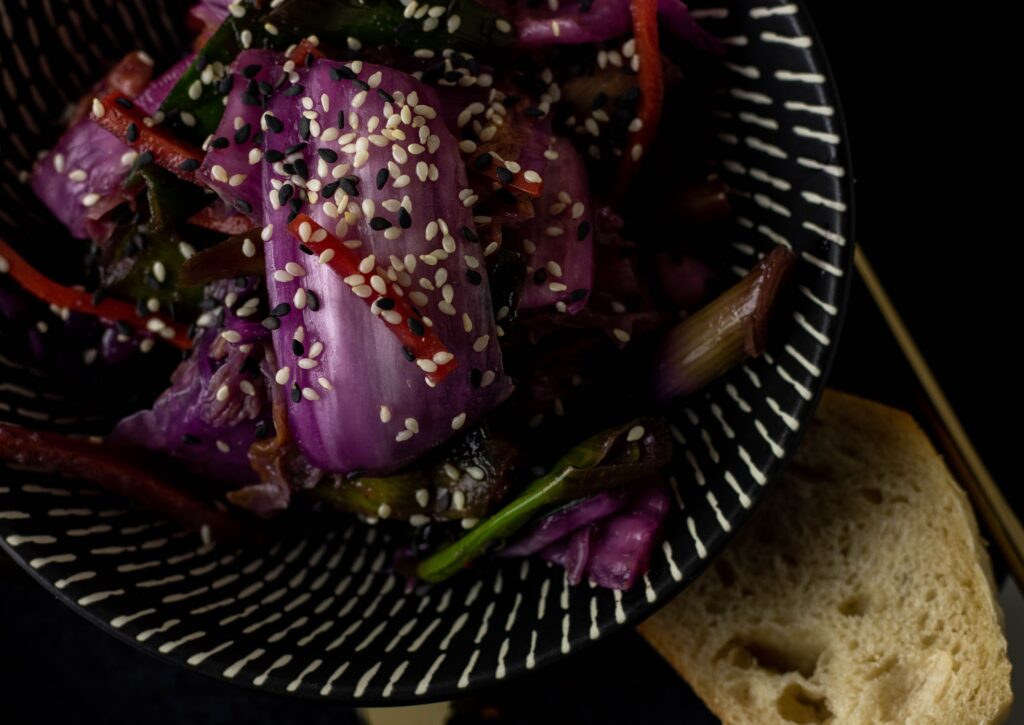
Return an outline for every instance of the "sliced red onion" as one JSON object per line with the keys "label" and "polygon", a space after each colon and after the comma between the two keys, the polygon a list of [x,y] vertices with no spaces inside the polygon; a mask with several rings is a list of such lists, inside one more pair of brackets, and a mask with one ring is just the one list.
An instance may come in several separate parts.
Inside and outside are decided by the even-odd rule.
{"label": "sliced red onion", "polygon": [[533,555],[545,549],[556,542],[567,538],[576,531],[593,523],[604,519],[618,511],[630,501],[633,495],[632,488],[622,487],[601,493],[570,504],[546,516],[521,538],[501,551],[501,556],[512,557],[520,557]]}

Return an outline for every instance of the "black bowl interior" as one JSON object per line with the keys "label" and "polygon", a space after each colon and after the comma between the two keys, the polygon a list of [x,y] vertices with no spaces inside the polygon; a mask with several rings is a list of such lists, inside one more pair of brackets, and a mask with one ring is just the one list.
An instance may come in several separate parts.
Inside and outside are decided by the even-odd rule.
{"label": "black bowl interior", "polygon": [[[543,666],[617,629],[643,619],[692,580],[731,537],[793,450],[820,394],[842,320],[852,260],[849,171],[835,90],[809,20],[798,5],[741,0],[724,7],[690,3],[706,27],[727,40],[730,51],[714,96],[716,172],[731,186],[735,220],[722,254],[722,275],[741,275],[777,243],[793,248],[801,257],[791,312],[782,320],[770,353],[749,363],[673,410],[673,432],[681,446],[671,477],[678,502],[649,572],[633,590],[623,593],[566,584],[562,572],[535,561],[500,562],[425,591],[407,592],[404,581],[390,570],[392,542],[387,530],[334,520],[274,531],[261,545],[207,546],[150,513],[73,480],[13,466],[0,469],[0,541],[16,560],[79,613],[145,650],[217,677],[277,692],[347,701],[401,703],[444,698]],[[114,58],[139,45],[164,65],[181,51],[180,4],[150,0],[84,0],[68,3],[0,1],[0,172],[0,236],[25,249],[67,238],[22,183],[35,158],[59,134],[62,114]],[[0,420],[72,432],[100,431],[133,385],[127,380],[98,397],[21,363],[24,351],[3,346],[0,336]]]}

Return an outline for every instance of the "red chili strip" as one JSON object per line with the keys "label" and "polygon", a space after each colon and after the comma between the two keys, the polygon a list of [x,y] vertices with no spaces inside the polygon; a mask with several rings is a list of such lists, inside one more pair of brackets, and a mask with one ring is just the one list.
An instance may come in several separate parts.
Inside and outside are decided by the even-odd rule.
{"label": "red chili strip", "polygon": [[62,474],[86,480],[116,494],[133,500],[195,530],[206,526],[217,539],[226,539],[236,536],[242,529],[240,522],[164,479],[158,472],[161,467],[146,464],[144,459],[134,459],[135,451],[97,444],[55,433],[38,431],[0,423],[0,460],[31,466],[43,466]]}
{"label": "red chili strip", "polygon": [[92,119],[131,148],[151,153],[155,163],[186,181],[196,183],[195,173],[205,155],[203,151],[182,141],[161,126],[147,126],[145,122],[146,116],[131,100],[118,93],[112,93],[101,99],[96,99],[93,105]]}
{"label": "red chili strip", "polygon": [[152,333],[157,339],[163,339],[184,350],[191,348],[191,342],[185,326],[173,322],[166,318],[156,315],[146,318],[138,317],[134,305],[120,300],[108,299],[93,302],[93,296],[88,292],[58,284],[34,268],[4,241],[0,240],[0,271],[5,270],[27,291],[44,302],[79,313],[91,315],[105,319],[127,323],[140,332]]}
{"label": "red chili strip", "polygon": [[394,333],[407,353],[425,373],[427,379],[436,386],[456,369],[458,362],[430,326],[424,322],[422,313],[407,301],[399,285],[385,282],[395,294],[391,295],[382,294],[372,286],[371,277],[379,276],[386,281],[384,273],[375,269],[369,273],[360,272],[361,257],[305,214],[299,214],[289,225],[289,230],[300,242],[319,255],[320,262],[326,264],[349,285],[353,293],[367,304],[375,315]]}
{"label": "red chili strip", "polygon": [[304,38],[297,43],[289,54],[289,59],[293,61],[298,68],[308,62],[308,57],[312,56],[317,59],[327,57],[319,48],[307,38]]}
{"label": "red chili strip", "polygon": [[[638,81],[641,93],[638,116],[642,124],[639,130],[630,134],[628,147],[625,151],[616,186],[619,193],[624,193],[639,165],[640,156],[650,150],[656,136],[663,106],[664,84],[659,41],[657,3],[653,0],[631,0],[630,6],[637,54],[640,59]],[[636,159],[633,154],[638,147],[639,151]]]}

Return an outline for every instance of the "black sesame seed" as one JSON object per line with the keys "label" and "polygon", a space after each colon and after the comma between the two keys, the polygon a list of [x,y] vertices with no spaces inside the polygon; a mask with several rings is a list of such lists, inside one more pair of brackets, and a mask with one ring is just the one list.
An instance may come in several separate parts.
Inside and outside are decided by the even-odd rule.
{"label": "black sesame seed", "polygon": [[239,372],[250,377],[255,377],[259,375],[259,361],[252,355],[247,355],[240,367]]}
{"label": "black sesame seed", "polygon": [[261,102],[259,98],[255,95],[245,90],[240,96],[242,103],[249,106],[260,106]]}
{"label": "black sesame seed", "polygon": [[446,81],[454,83],[459,81],[463,74],[457,70],[447,71],[444,75]]}
{"label": "black sesame seed", "polygon": [[510,109],[516,105],[521,99],[521,97],[517,95],[509,95],[504,98],[502,102],[505,107]]}
{"label": "black sesame seed", "polygon": [[540,285],[544,284],[547,279],[547,272],[545,268],[541,267],[536,270],[535,271],[532,277],[535,284]]}
{"label": "black sesame seed", "polygon": [[323,187],[322,186],[321,194],[324,198],[328,198],[333,197],[340,185],[340,181],[336,181],[330,183]]}
{"label": "black sesame seed", "polygon": [[541,118],[545,116],[545,112],[539,108],[534,106],[532,106],[525,109],[524,113],[528,116],[536,118]]}
{"label": "black sesame seed", "polygon": [[477,169],[485,169],[491,164],[492,160],[492,154],[485,152],[479,156],[475,159],[474,164]]}
{"label": "black sesame seed", "polygon": [[503,166],[499,166],[496,170],[497,175],[500,182],[504,184],[510,184],[514,179],[514,174],[510,170]]}
{"label": "black sesame seed", "polygon": [[302,397],[300,388],[297,383],[292,386],[290,397],[294,403],[299,403]]}
{"label": "black sesame seed", "polygon": [[118,105],[126,109],[133,109],[134,105],[132,101],[124,97],[120,96],[114,100]]}
{"label": "black sesame seed", "polygon": [[262,326],[268,330],[272,331],[276,330],[280,328],[281,324],[280,320],[275,317],[271,316],[266,318],[261,322]]}
{"label": "black sesame seed", "polygon": [[375,303],[377,307],[383,310],[389,310],[394,309],[396,304],[394,299],[386,297],[381,297]]}
{"label": "black sesame seed", "polygon": [[308,167],[305,161],[301,159],[296,159],[293,163],[294,168],[296,173],[304,179],[309,179],[309,172]]}
{"label": "black sesame seed", "polygon": [[344,110],[339,110],[337,114],[337,127],[340,131],[345,126],[346,114]]}
{"label": "black sesame seed", "polygon": [[402,347],[403,354],[409,362],[414,362],[416,359],[415,353],[407,346]]}
{"label": "black sesame seed", "polygon": [[473,230],[466,226],[462,226],[460,231],[464,238],[469,241],[475,243],[479,243],[480,241],[478,234]]}
{"label": "black sesame seed", "polygon": [[283,153],[277,150],[269,150],[265,153],[264,158],[270,163],[276,163],[281,161],[286,157]]}
{"label": "black sesame seed", "polygon": [[285,154],[289,156],[293,154],[298,152],[303,151],[307,148],[308,144],[304,142],[300,142],[290,146],[285,149]]}
{"label": "black sesame seed", "polygon": [[585,239],[590,233],[591,229],[591,225],[589,221],[585,220],[578,225],[577,231],[577,238],[581,241]]}
{"label": "black sesame seed", "polygon": [[307,53],[304,63],[307,69],[312,68],[316,60],[316,56],[312,53]]}
{"label": "black sesame seed", "polygon": [[133,143],[137,141],[139,136],[138,126],[133,122],[128,125],[125,136],[128,143]]}
{"label": "black sesame seed", "polygon": [[291,310],[291,306],[287,302],[282,302],[274,307],[270,314],[275,317],[281,317],[285,316],[289,314]]}
{"label": "black sesame seed", "polygon": [[201,71],[205,69],[208,64],[208,59],[205,53],[201,52],[197,54],[195,62],[197,70]]}
{"label": "black sesame seed", "polygon": [[353,85],[354,85],[361,90],[366,91],[370,90],[370,86],[367,82],[357,78],[353,78],[352,81]]}
{"label": "black sesame seed", "polygon": [[356,74],[347,66],[340,66],[330,69],[329,73],[331,78],[336,81],[344,79],[347,80],[351,80],[356,78]]}
{"label": "black sesame seed", "polygon": [[226,148],[230,145],[230,141],[224,137],[218,137],[210,142],[210,146],[217,149],[222,149]]}
{"label": "black sesame seed", "polygon": [[299,95],[303,93],[304,89],[303,84],[296,84],[292,85],[282,93],[286,97],[294,97]]}
{"label": "black sesame seed", "polygon": [[387,168],[382,168],[377,172],[376,179],[376,188],[381,191],[386,184],[389,178],[389,172]]}
{"label": "black sesame seed", "polygon": [[303,205],[303,201],[299,198],[293,198],[289,203],[289,208],[293,213],[298,214],[302,209]]}
{"label": "black sesame seed", "polygon": [[252,136],[252,141],[255,146],[259,147],[263,147],[266,135],[264,131],[260,130]]}
{"label": "black sesame seed", "polygon": [[299,126],[299,130],[300,136],[303,140],[307,141],[311,138],[310,123],[310,119],[303,117],[300,121]]}
{"label": "black sesame seed", "polygon": [[233,207],[237,210],[245,214],[252,213],[253,209],[250,203],[240,198],[236,198],[233,202]]}
{"label": "black sesame seed", "polygon": [[292,350],[293,354],[297,356],[301,356],[305,354],[305,349],[303,343],[296,339],[292,339]]}
{"label": "black sesame seed", "polygon": [[236,144],[242,144],[249,140],[252,128],[251,124],[246,123],[235,131],[234,138]]}
{"label": "black sesame seed", "polygon": [[[145,299],[141,298],[136,301],[135,311],[136,315],[141,318],[146,317],[149,313],[147,304]],[[94,304],[97,304],[96,299],[98,294],[102,299],[102,290],[98,290],[93,296]]]}
{"label": "black sesame seed", "polygon": [[307,289],[306,291],[307,301],[307,308],[312,311],[318,311],[320,307],[320,301],[318,295],[311,290]]}
{"label": "black sesame seed", "polygon": [[154,290],[160,290],[160,282],[150,273],[145,274],[145,282],[148,287]]}
{"label": "black sesame seed", "polygon": [[234,281],[236,287],[243,290],[247,285],[247,279],[244,277],[236,277]]}
{"label": "black sesame seed", "polygon": [[298,212],[293,211],[288,214],[286,221],[289,225],[290,224],[298,217]]}
{"label": "black sesame seed", "polygon": [[230,93],[234,85],[234,75],[229,75],[219,82],[217,89],[220,94],[226,95]]}
{"label": "black sesame seed", "polygon": [[357,197],[359,194],[358,188],[347,177],[340,180],[340,185],[343,191],[347,194],[352,197]]}
{"label": "black sesame seed", "polygon": [[400,207],[398,214],[398,218],[399,226],[404,229],[409,229],[412,225],[412,220],[411,216],[405,207]]}
{"label": "black sesame seed", "polygon": [[588,295],[589,291],[588,289],[580,288],[572,291],[569,296],[570,301],[576,302],[581,301]]}
{"label": "black sesame seed", "polygon": [[285,163],[282,167],[283,171],[285,171],[288,175],[292,175],[296,173],[294,163]]}
{"label": "black sesame seed", "polygon": [[125,336],[131,336],[133,333],[133,329],[127,322],[123,321],[118,321],[115,323],[115,327],[118,333]]}
{"label": "black sesame seed", "polygon": [[278,200],[280,205],[284,205],[292,198],[294,191],[294,187],[290,184],[284,184],[278,191]]}
{"label": "black sesame seed", "polygon": [[473,368],[469,374],[469,381],[471,385],[475,388],[479,388],[481,384],[482,380],[482,371],[477,368]]}
{"label": "black sesame seed", "polygon": [[392,223],[388,220],[382,217],[377,216],[372,218],[369,223],[369,226],[376,231],[382,231],[392,227]]}
{"label": "black sesame seed", "polygon": [[198,169],[200,165],[200,161],[193,159],[187,159],[181,162],[178,166],[179,169],[186,172],[190,172],[194,171]]}
{"label": "black sesame seed", "polygon": [[284,125],[282,121],[276,117],[268,114],[264,116],[267,127],[269,130],[275,133],[280,133],[284,131]]}
{"label": "black sesame seed", "polygon": [[273,94],[275,89],[272,85],[264,81],[260,81],[257,85],[258,88],[261,93],[266,96],[269,96]]}
{"label": "black sesame seed", "polygon": [[328,163],[333,163],[337,161],[338,157],[337,152],[327,148],[320,148],[317,152],[318,156],[323,160]]}
{"label": "black sesame seed", "polygon": [[[104,298],[106,296],[106,292],[103,288],[99,288],[95,290],[92,296],[92,304],[95,305],[99,304]],[[139,317],[144,316],[140,314]],[[141,299],[140,302],[144,302]]]}
{"label": "black sesame seed", "polygon": [[150,151],[145,151],[136,158],[135,165],[136,168],[140,168],[149,164],[153,163],[155,159],[154,154]]}
{"label": "black sesame seed", "polygon": [[382,89],[378,88],[377,91],[378,95],[386,102],[390,103],[394,103],[394,97],[386,91]]}
{"label": "black sesame seed", "polygon": [[425,327],[421,321],[410,316],[407,320],[408,325],[411,331],[416,335],[420,337],[425,336]]}
{"label": "black sesame seed", "polygon": [[471,269],[466,269],[466,275],[467,279],[470,283],[474,285],[478,285],[482,283],[482,275],[478,271]]}
{"label": "black sesame seed", "polygon": [[260,421],[257,425],[255,429],[255,439],[260,440],[265,439],[269,434],[270,430],[268,424],[264,421]]}
{"label": "black sesame seed", "polygon": [[299,244],[299,248],[302,253],[308,255],[313,255],[314,251],[304,244]]}
{"label": "black sesame seed", "polygon": [[261,71],[262,67],[257,64],[252,64],[244,67],[242,71],[242,75],[247,79],[252,79]]}

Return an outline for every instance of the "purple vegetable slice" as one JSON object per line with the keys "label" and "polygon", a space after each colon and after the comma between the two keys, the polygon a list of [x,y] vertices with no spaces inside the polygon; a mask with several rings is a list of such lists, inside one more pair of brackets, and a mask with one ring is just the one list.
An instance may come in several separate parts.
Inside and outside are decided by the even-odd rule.
{"label": "purple vegetable slice", "polygon": [[[474,240],[471,194],[457,146],[439,116],[435,91],[401,72],[356,61],[343,66],[319,60],[310,68],[295,68],[281,57],[250,53],[239,56],[227,109],[216,136],[230,139],[239,124],[263,132],[262,162],[250,164],[251,142],[211,150],[201,172],[224,198],[236,198],[262,218],[272,329],[279,368],[274,378],[290,392],[289,424],[296,443],[312,464],[333,472],[389,473],[443,442],[506,398],[512,386],[503,373],[482,249]],[[404,298],[425,317],[404,322],[417,335],[429,326],[458,364],[458,371],[435,384],[426,377],[450,359],[419,359],[388,329],[394,308],[387,299]],[[329,257],[306,254],[287,226],[301,212],[360,256],[360,272],[342,279],[331,269]],[[252,80],[278,83],[262,108],[248,104]],[[383,297],[369,309],[363,300],[371,295]]]}

